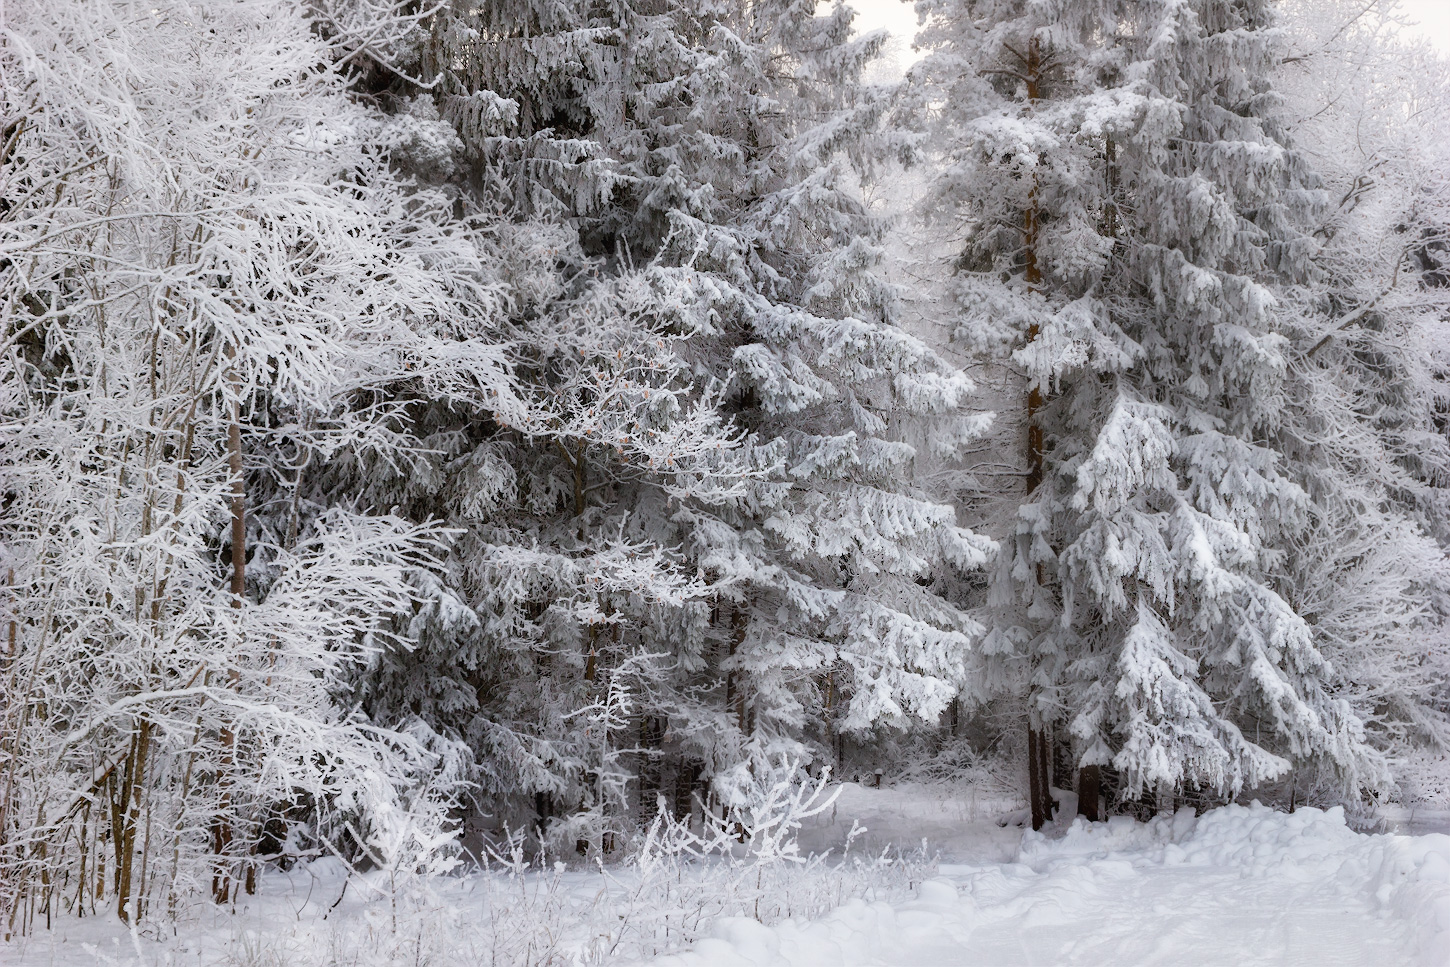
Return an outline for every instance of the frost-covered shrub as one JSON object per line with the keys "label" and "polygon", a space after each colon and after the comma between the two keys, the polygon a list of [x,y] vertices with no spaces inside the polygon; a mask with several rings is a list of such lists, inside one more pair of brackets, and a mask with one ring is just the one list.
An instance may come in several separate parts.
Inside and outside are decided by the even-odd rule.
{"label": "frost-covered shrub", "polygon": [[[385,867],[446,867],[456,759],[400,720],[380,726],[344,695],[355,670],[396,637],[391,621],[420,600],[409,577],[432,566],[443,536],[435,526],[342,499],[312,505],[295,488],[306,466],[352,452],[408,461],[388,427],[388,392],[404,381],[440,399],[488,399],[506,410],[514,399],[502,350],[484,337],[496,297],[474,228],[453,219],[444,196],[416,190],[387,167],[376,113],[352,101],[342,69],[299,5],[281,0],[70,3],[42,1],[7,8],[0,51],[0,117],[6,161],[0,183],[0,302],[5,306],[6,352],[0,367],[6,644],[0,660],[0,915],[6,933],[63,910],[109,906],[131,921],[207,889],[221,902],[254,885],[264,829],[275,843],[304,812],[317,841],[368,854]],[[474,338],[456,340],[448,327],[467,321]]]}

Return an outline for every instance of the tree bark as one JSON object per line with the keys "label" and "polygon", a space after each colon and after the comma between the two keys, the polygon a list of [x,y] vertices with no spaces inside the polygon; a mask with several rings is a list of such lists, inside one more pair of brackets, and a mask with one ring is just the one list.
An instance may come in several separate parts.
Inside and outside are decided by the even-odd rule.
{"label": "tree bark", "polygon": [[[733,667],[726,675],[726,707],[734,713],[738,727],[743,737],[750,733],[747,697],[745,690]],[[733,658],[744,641],[747,632],[748,620],[745,611],[738,605],[732,608],[731,624],[732,628],[728,657]]]}
{"label": "tree bark", "polygon": [[[231,519],[231,584],[232,604],[237,613],[239,635],[241,626],[245,589],[245,487],[240,425],[240,399],[231,400],[228,428],[228,460],[231,483],[230,513]],[[212,824],[212,842],[216,865],[211,886],[214,900],[219,904],[226,903],[230,897],[232,881],[231,867],[234,835],[232,816],[231,773],[235,760],[236,734],[230,727],[223,727],[220,738],[224,750],[220,767],[220,803]],[[240,671],[234,667],[228,670],[228,682],[235,690],[240,682]],[[233,377],[234,391],[239,390]]]}
{"label": "tree bark", "polygon": [[678,763],[675,778],[673,801],[674,814],[677,821],[684,823],[688,826],[691,822],[693,810],[693,799],[703,771],[702,764],[695,760],[681,758]]}
{"label": "tree bark", "polygon": [[1096,765],[1080,767],[1078,774],[1078,814],[1094,823],[1102,819],[1099,809],[1099,802],[1101,794],[1101,780],[1100,767]]}
{"label": "tree bark", "polygon": [[1043,735],[1037,728],[1028,727],[1029,803],[1032,829],[1041,830],[1050,816],[1043,806],[1046,779],[1043,775],[1045,762],[1041,752],[1043,741]]}
{"label": "tree bark", "polygon": [[[1052,804],[1049,785],[1047,740],[1043,731],[1029,725],[1028,740],[1029,770],[1029,797],[1033,830],[1041,829],[1051,816]],[[1044,438],[1038,415],[1045,401],[1039,384],[1030,388],[1027,400],[1027,434],[1028,466],[1025,490],[1030,497],[1044,480],[1045,452]],[[1042,285],[1042,275],[1038,260],[1039,220],[1036,179],[1023,218],[1024,278],[1030,290],[1039,291]],[[1039,39],[1035,36],[1029,41],[1024,67],[1029,105],[1034,108],[1041,95],[1042,56]],[[1035,322],[1029,328],[1026,339],[1030,345],[1041,333]],[[1038,583],[1042,583],[1043,573],[1038,567]]]}
{"label": "tree bark", "polygon": [[124,923],[130,923],[139,906],[139,899],[133,896],[133,870],[138,822],[152,728],[150,720],[143,720],[133,734],[118,792],[118,804],[113,807],[113,844],[116,854],[116,887],[118,916]]}

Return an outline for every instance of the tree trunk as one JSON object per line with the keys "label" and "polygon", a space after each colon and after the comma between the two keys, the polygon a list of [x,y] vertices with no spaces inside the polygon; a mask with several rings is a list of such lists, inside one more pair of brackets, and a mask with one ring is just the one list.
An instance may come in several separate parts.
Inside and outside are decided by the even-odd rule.
{"label": "tree trunk", "polygon": [[116,876],[117,914],[123,922],[130,923],[139,911],[139,899],[133,896],[135,847],[138,823],[152,729],[151,721],[143,720],[132,737],[130,748],[125,761],[123,778],[119,786],[118,804],[113,809],[113,843],[116,854]]}
{"label": "tree trunk", "polygon": [[1096,765],[1080,767],[1078,774],[1078,814],[1093,822],[1100,821],[1102,817],[1099,810],[1099,802],[1101,794],[1101,780],[1100,767]]}
{"label": "tree trunk", "polygon": [[[1033,830],[1041,829],[1051,816],[1052,804],[1049,785],[1047,740],[1044,732],[1029,725],[1028,742],[1029,770],[1029,795]],[[1044,480],[1045,450],[1043,433],[1037,416],[1045,401],[1039,384],[1030,388],[1027,400],[1027,436],[1028,464],[1025,489],[1030,497]],[[1035,182],[1023,215],[1024,277],[1029,288],[1034,291],[1041,290],[1042,276],[1038,260],[1039,214],[1037,210],[1037,192]],[[1039,99],[1042,64],[1039,39],[1034,36],[1029,42],[1024,67],[1029,105],[1034,106]],[[1029,327],[1027,338],[1029,344],[1035,341],[1041,333],[1035,322]],[[1043,573],[1038,567],[1038,583],[1042,583]]]}
{"label": "tree trunk", "polygon": [[647,826],[662,809],[663,780],[664,765],[661,751],[667,724],[663,718],[646,713],[640,716],[638,780],[639,795],[638,800],[640,825]]}
{"label": "tree trunk", "polygon": [[[582,517],[587,508],[587,490],[588,480],[584,446],[581,442],[576,453],[572,454],[573,490],[574,513],[576,517]],[[582,522],[581,524],[581,539],[582,537]]]}
{"label": "tree trunk", "polygon": [[[239,400],[234,398],[231,403],[228,430],[228,459],[231,482],[230,514],[231,518],[231,584],[232,604],[237,613],[239,635],[245,594],[245,488],[241,438]],[[232,815],[231,773],[235,762],[236,734],[229,726],[220,731],[223,754],[219,769],[220,800],[217,813],[212,822],[212,846],[216,858],[212,886],[213,899],[219,904],[226,903],[230,897],[232,876],[231,868],[234,834]],[[229,685],[235,690],[240,682],[240,671],[234,667],[228,670]]]}
{"label": "tree trunk", "polygon": [[[749,720],[747,699],[744,688],[738,678],[736,671],[733,668],[726,673],[726,707],[734,713],[742,737],[749,735]],[[748,622],[746,614],[739,605],[732,608],[732,631],[728,655],[733,658],[744,641],[747,632]]]}
{"label": "tree trunk", "polygon": [[676,820],[689,826],[693,813],[693,799],[703,771],[702,765],[699,761],[681,758],[678,764],[675,779],[673,802],[674,813]]}
{"label": "tree trunk", "polygon": [[1050,816],[1043,806],[1047,781],[1043,773],[1045,769],[1045,759],[1041,752],[1044,741],[1043,732],[1029,726],[1028,733],[1029,785],[1029,801],[1032,829],[1041,830]]}

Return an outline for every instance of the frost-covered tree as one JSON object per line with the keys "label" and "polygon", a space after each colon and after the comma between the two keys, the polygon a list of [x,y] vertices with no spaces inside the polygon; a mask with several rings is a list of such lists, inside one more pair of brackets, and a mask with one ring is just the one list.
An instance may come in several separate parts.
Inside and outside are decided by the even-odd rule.
{"label": "frost-covered tree", "polygon": [[251,884],[256,858],[277,847],[290,817],[311,813],[310,834],[388,865],[441,860],[455,769],[417,733],[374,725],[344,693],[352,672],[386,641],[391,620],[415,606],[408,574],[430,566],[440,536],[434,529],[340,499],[324,507],[300,507],[292,485],[307,464],[352,456],[409,461],[390,425],[400,385],[441,400],[520,412],[502,349],[487,337],[502,286],[481,257],[488,240],[452,217],[446,197],[413,190],[386,166],[390,122],[350,100],[336,49],[322,42],[298,4],[276,0],[72,4],[44,1],[8,8],[1,51],[0,287],[5,347],[0,369],[6,641],[0,654],[0,912],[11,930],[37,915],[109,903],[128,921],[204,887],[221,902]]}
{"label": "frost-covered tree", "polygon": [[[372,506],[395,508],[417,520],[442,519],[457,531],[439,570],[419,591],[429,600],[413,621],[418,646],[389,653],[362,682],[368,707],[382,718],[421,716],[445,742],[468,748],[480,813],[515,823],[569,816],[555,840],[601,846],[631,827],[638,791],[606,777],[640,769],[633,750],[659,714],[637,694],[659,678],[665,654],[644,642],[682,638],[705,585],[674,542],[659,539],[669,500],[739,495],[751,471],[718,408],[719,387],[689,370],[678,346],[689,334],[679,323],[679,286],[600,252],[597,231],[583,226],[607,199],[615,174],[603,155],[598,119],[618,114],[604,102],[600,59],[618,51],[619,36],[606,11],[518,5],[461,5],[438,13],[414,63],[377,81],[400,126],[430,133],[393,152],[395,165],[422,180],[445,183],[467,212],[506,214],[509,220],[491,227],[508,269],[510,336],[528,406],[520,417],[494,418],[484,406],[459,406],[421,396],[408,399],[408,432],[429,456],[408,468],[377,460],[340,461],[319,469],[310,485],[319,506],[338,493],[360,492]],[[428,90],[409,83],[410,73],[438,79]],[[621,728],[620,708],[635,709]]]}
{"label": "frost-covered tree", "polygon": [[[543,249],[514,316],[533,410],[525,424],[480,427],[467,413],[435,418],[469,428],[447,473],[415,490],[447,495],[480,447],[493,454],[499,503],[464,523],[455,502],[444,516],[467,525],[451,559],[434,642],[379,669],[373,684],[380,706],[427,699],[436,728],[475,746],[481,780],[494,798],[538,793],[538,812],[598,813],[605,749],[632,748],[634,785],[609,806],[614,815],[669,791],[682,807],[699,781],[728,801],[750,785],[749,767],[783,751],[827,755],[835,736],[934,718],[963,684],[976,624],[924,587],[936,572],[979,565],[988,545],[957,525],[954,510],[914,491],[904,478],[915,451],[901,441],[900,421],[922,419],[924,444],[949,454],[979,431],[968,379],[892,324],[893,291],[874,277],[881,231],[857,188],[877,153],[871,137],[886,101],[858,79],[882,39],[852,40],[845,7],[817,17],[814,3],[619,3],[583,7],[501,2],[457,6],[435,20],[414,77],[442,77],[430,92],[387,80],[398,109],[452,119],[460,138],[459,196],[482,211],[510,211],[516,243]],[[586,716],[620,685],[633,695],[628,726],[606,743]]]}
{"label": "frost-covered tree", "polygon": [[[737,701],[727,721],[751,757],[765,756],[803,736],[825,744],[839,734],[867,736],[873,728],[934,720],[967,681],[968,654],[978,630],[974,621],[922,586],[951,571],[976,569],[990,544],[958,526],[954,511],[908,483],[916,450],[905,442],[904,423],[920,420],[928,429],[916,442],[937,456],[951,455],[978,435],[984,420],[970,411],[972,383],[895,324],[895,294],[876,277],[881,228],[862,203],[857,184],[877,164],[872,134],[884,106],[882,93],[860,85],[860,69],[876,54],[881,37],[849,40],[849,10],[818,17],[809,3],[728,7],[692,22],[703,55],[670,113],[692,179],[679,187],[654,264],[695,292],[689,309],[700,334],[690,349],[731,391],[736,423],[750,433],[751,453],[771,473],[736,507],[701,506],[682,535],[732,617],[719,674]],[[712,122],[691,138],[693,117]]]}
{"label": "frost-covered tree", "polygon": [[1065,4],[996,0],[951,0],[929,6],[922,40],[932,52],[915,73],[946,164],[929,205],[957,213],[963,233],[958,292],[964,340],[1023,372],[1028,428],[1024,459],[1027,491],[1001,562],[991,649],[1023,684],[1030,716],[1034,822],[1049,810],[1041,729],[1054,725],[1070,733],[1076,765],[1115,769],[1125,797],[1194,787],[1228,794],[1272,780],[1300,763],[1322,764],[1350,788],[1380,782],[1383,773],[1313,625],[1296,608],[1286,567],[1317,511],[1286,443],[1300,317],[1282,292],[1313,281],[1323,189],[1280,125],[1269,77],[1278,57],[1271,4],[1254,0],[1110,0]]}
{"label": "frost-covered tree", "polygon": [[[1446,748],[1450,661],[1444,629],[1447,445],[1444,427],[1446,344],[1441,333],[1450,305],[1441,270],[1450,188],[1445,179],[1446,96],[1450,81],[1444,61],[1428,49],[1406,43],[1397,31],[1398,3],[1387,0],[1376,4],[1285,4],[1289,52],[1276,76],[1286,99],[1282,113],[1297,145],[1323,177],[1329,200],[1315,228],[1320,283],[1286,293],[1302,316],[1294,342],[1304,350],[1293,370],[1292,419],[1286,422],[1288,452],[1302,472],[1317,511],[1294,557],[1290,579],[1295,607],[1312,620],[1317,637],[1346,682],[1346,691],[1377,746],[1398,758]],[[1396,769],[1396,778],[1409,789],[1420,782],[1413,769]]]}

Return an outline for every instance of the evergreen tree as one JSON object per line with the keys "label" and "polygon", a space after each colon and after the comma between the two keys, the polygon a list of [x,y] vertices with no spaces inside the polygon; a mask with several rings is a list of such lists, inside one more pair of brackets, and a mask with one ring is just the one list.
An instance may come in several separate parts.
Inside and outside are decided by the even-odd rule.
{"label": "evergreen tree", "polygon": [[[1270,4],[1251,0],[1047,4],[1001,0],[955,0],[931,6],[923,38],[934,53],[920,67],[949,161],[934,203],[951,205],[965,225],[960,291],[963,337],[1023,372],[1028,389],[1027,493],[1003,558],[993,650],[1019,669],[1034,734],[1053,724],[1070,733],[1076,764],[1117,770],[1125,797],[1197,787],[1229,795],[1280,776],[1297,763],[1323,763],[1349,788],[1380,781],[1381,768],[1311,625],[1294,609],[1284,567],[1313,514],[1313,501],[1284,451],[1295,321],[1280,291],[1312,279],[1318,245],[1310,233],[1324,193],[1277,123],[1269,75],[1276,57]],[[1047,814],[1044,741],[1035,737],[1031,754],[1035,823]]]}
{"label": "evergreen tree", "polygon": [[[406,505],[465,526],[439,592],[464,607],[435,607],[440,619],[417,652],[396,655],[372,683],[379,709],[431,690],[428,718],[440,732],[470,742],[493,805],[535,793],[538,813],[573,812],[588,821],[557,826],[557,836],[600,844],[666,791],[682,809],[699,781],[730,803],[751,785],[750,772],[783,753],[821,755],[843,734],[933,720],[964,684],[976,624],[925,587],[936,573],[978,566],[989,546],[903,480],[915,451],[900,439],[903,418],[926,420],[925,444],[947,455],[978,433],[984,417],[969,412],[971,382],[892,323],[893,291],[874,277],[881,230],[857,187],[880,151],[872,137],[886,100],[858,80],[883,38],[852,40],[846,8],[817,17],[813,3],[683,5],[659,2],[570,7],[499,3],[456,8],[434,21],[423,76],[442,71],[433,109],[456,124],[465,161],[458,188],[469,206],[513,212],[517,244],[540,238],[545,249],[513,314],[533,409],[522,425],[482,428],[469,413],[425,417],[464,427],[449,474],[407,485],[428,499]],[[465,522],[456,478],[482,444],[509,470],[495,507]],[[630,696],[625,735],[587,720],[616,693]],[[619,767],[636,781],[605,803],[602,775]],[[396,102],[414,111],[419,94],[402,89]],[[611,765],[619,748],[633,748],[626,766]]]}

